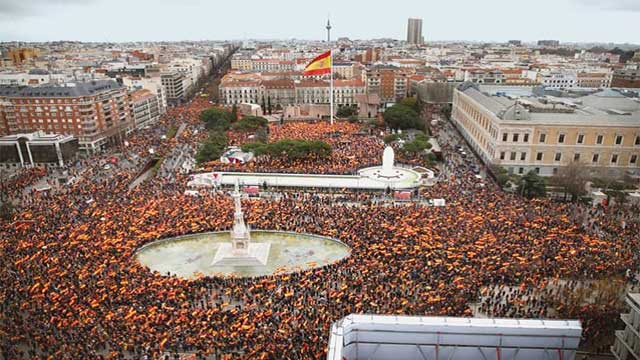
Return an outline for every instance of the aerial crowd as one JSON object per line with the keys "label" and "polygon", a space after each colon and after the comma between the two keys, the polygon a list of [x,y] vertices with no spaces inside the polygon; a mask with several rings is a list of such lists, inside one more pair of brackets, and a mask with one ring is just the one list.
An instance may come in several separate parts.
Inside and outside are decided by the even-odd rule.
{"label": "aerial crowd", "polygon": [[[623,284],[634,284],[638,260],[639,225],[631,220],[635,210],[588,209],[583,205],[553,203],[547,199],[527,200],[503,191],[489,179],[478,187],[478,180],[463,164],[455,164],[447,177],[420,192],[422,198],[445,198],[446,206],[434,207],[418,202],[395,204],[374,201],[371,194],[346,192],[337,197],[287,191],[277,200],[263,199],[243,201],[247,223],[254,229],[272,229],[318,234],[339,239],[351,248],[351,255],[337,262],[300,272],[253,278],[201,278],[189,280],[152,272],[138,264],[133,254],[144,244],[167,237],[230,228],[233,219],[231,199],[222,191],[208,192],[196,197],[183,194],[189,176],[177,174],[172,178],[156,177],[134,188],[129,187],[154,149],[154,157],[169,153],[177,144],[187,143],[195,146],[206,136],[197,114],[210,106],[206,100],[198,99],[170,110],[154,128],[137,131],[115,149],[83,160],[84,171],[72,185],[56,185],[49,194],[36,197],[25,188],[48,175],[42,170],[25,170],[2,187],[17,202],[14,220],[0,222],[0,359],[174,359],[185,353],[195,359],[324,359],[332,322],[352,313],[458,316],[474,316],[473,303],[489,315],[543,318],[569,314],[583,317],[585,342],[609,326],[611,308],[593,308],[583,304],[559,304],[548,296],[531,296],[562,281],[564,291],[578,287],[578,283],[606,279]],[[384,146],[378,134],[361,130],[358,124],[292,123],[270,125],[269,141],[285,138],[323,139],[335,149],[330,159],[290,162],[275,158],[260,158],[245,171],[267,171],[347,174],[380,161]],[[117,153],[137,165],[130,168],[116,167],[110,176],[103,176],[100,164]],[[161,139],[171,127],[183,128],[174,137]],[[207,168],[219,171],[226,168],[214,162]]]}

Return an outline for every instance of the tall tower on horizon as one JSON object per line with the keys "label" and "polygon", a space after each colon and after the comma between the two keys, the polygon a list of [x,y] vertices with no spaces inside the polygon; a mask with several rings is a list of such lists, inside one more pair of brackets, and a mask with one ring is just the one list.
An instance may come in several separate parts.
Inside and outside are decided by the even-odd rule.
{"label": "tall tower on horizon", "polygon": [[331,40],[330,32],[332,27],[330,23],[330,18],[329,20],[328,18],[326,27],[327,31],[327,42],[329,43]]}
{"label": "tall tower on horizon", "polygon": [[422,30],[422,19],[414,18],[408,18],[407,35],[407,43],[417,45],[422,45],[423,41]]}

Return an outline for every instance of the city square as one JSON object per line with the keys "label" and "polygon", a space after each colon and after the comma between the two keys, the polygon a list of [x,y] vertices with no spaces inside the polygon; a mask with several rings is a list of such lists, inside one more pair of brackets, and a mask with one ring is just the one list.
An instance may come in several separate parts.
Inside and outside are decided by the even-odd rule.
{"label": "city square", "polygon": [[[543,76],[529,78],[533,64],[511,83],[487,80],[499,70],[466,69],[460,82],[450,70],[418,71],[433,65],[419,19],[408,19],[406,43],[361,48],[331,38],[332,23],[326,22],[326,40],[295,45],[226,42],[179,45],[172,56],[197,49],[198,55],[166,65],[167,45],[121,46],[107,51],[115,59],[91,69],[99,79],[26,85],[0,83],[0,176],[0,359],[422,359],[536,359],[545,354],[550,359],[632,359],[636,350],[628,345],[637,329],[640,256],[640,197],[637,158],[640,148],[640,97],[631,82],[560,89]],[[199,63],[205,69],[186,89],[186,72],[170,70]],[[7,80],[39,58],[24,49]],[[591,51],[604,69],[616,53]],[[542,42],[529,56],[560,46]],[[510,54],[529,51],[527,45],[512,43]]]}

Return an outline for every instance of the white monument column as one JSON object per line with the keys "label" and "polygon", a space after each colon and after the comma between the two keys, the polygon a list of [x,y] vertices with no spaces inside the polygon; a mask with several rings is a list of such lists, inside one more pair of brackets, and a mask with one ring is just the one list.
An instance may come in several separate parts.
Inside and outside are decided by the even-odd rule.
{"label": "white monument column", "polygon": [[235,209],[232,229],[230,230],[231,243],[221,243],[218,248],[211,266],[265,266],[267,263],[271,243],[251,243],[250,238],[250,230],[245,223],[241,205],[241,199],[242,195],[239,189],[239,181],[236,179],[234,190],[231,195],[234,200]]}

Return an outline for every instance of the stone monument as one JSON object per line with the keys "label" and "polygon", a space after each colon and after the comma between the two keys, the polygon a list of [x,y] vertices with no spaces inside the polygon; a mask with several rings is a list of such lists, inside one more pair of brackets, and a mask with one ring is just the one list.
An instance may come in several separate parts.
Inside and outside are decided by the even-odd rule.
{"label": "stone monument", "polygon": [[233,224],[231,231],[230,230],[231,243],[221,243],[212,263],[213,266],[263,266],[267,264],[270,247],[270,243],[252,243],[250,240],[250,230],[244,221],[244,216],[241,206],[241,194],[239,190],[239,184],[236,179],[234,191],[231,195],[234,200],[235,208]]}

